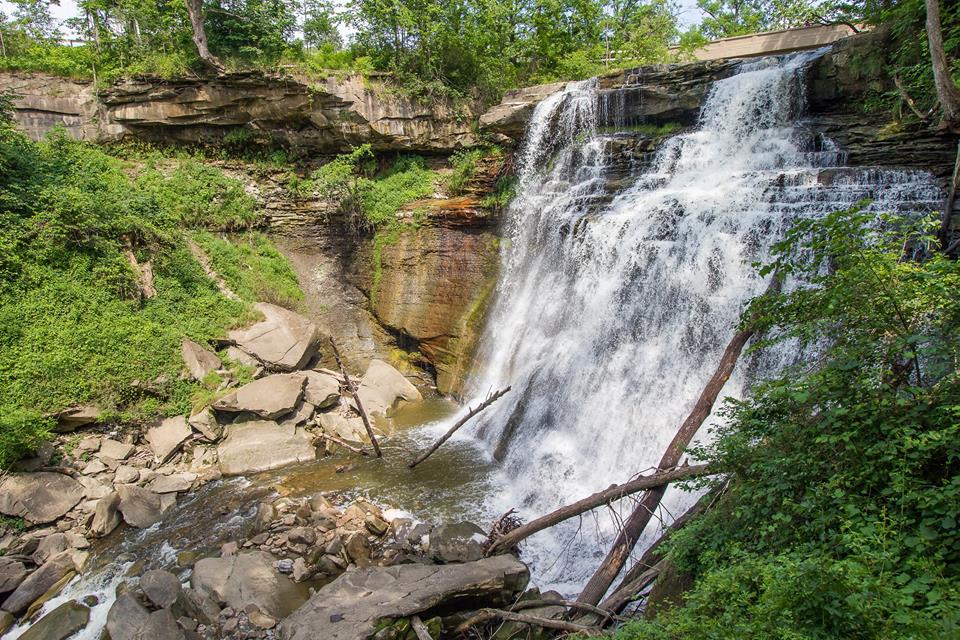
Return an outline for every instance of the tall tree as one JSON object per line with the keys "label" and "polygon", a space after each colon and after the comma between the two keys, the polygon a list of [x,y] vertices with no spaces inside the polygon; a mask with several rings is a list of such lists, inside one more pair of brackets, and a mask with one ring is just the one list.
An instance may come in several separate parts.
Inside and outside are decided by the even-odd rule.
{"label": "tall tree", "polygon": [[208,42],[204,21],[203,0],[184,0],[189,16],[192,29],[192,33],[193,41],[196,47],[198,55],[203,63],[216,72],[224,72],[225,68],[221,61],[210,52]]}
{"label": "tall tree", "polygon": [[943,116],[942,127],[955,130],[960,129],[960,91],[952,78],[944,47],[940,15],[940,9],[938,0],[925,0],[926,12],[926,29],[932,64],[935,88],[940,102]]}

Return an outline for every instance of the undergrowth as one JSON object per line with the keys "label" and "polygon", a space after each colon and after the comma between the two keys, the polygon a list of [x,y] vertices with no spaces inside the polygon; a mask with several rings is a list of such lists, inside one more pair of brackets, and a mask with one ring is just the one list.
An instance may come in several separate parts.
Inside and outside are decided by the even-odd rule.
{"label": "undergrowth", "polygon": [[[46,140],[34,143],[14,129],[8,95],[0,103],[0,407],[0,468],[36,448],[49,434],[55,413],[77,404],[94,403],[105,412],[105,419],[137,421],[189,411],[194,384],[181,379],[180,339],[185,336],[202,344],[222,336],[226,330],[253,319],[249,303],[255,297],[298,300],[295,278],[266,240],[253,235],[231,251],[221,240],[214,244],[240,275],[229,276],[245,298],[244,302],[223,298],[182,242],[184,230],[225,229],[245,226],[256,220],[256,209],[240,184],[209,167],[190,161],[132,165],[56,131]],[[156,296],[146,297],[128,256],[152,265]]]}

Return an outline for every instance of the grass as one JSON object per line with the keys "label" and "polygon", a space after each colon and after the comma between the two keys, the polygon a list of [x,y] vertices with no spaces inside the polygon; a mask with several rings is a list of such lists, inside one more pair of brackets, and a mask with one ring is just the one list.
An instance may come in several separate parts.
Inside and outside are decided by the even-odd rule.
{"label": "grass", "polygon": [[302,310],[304,297],[296,275],[289,263],[263,233],[249,232],[231,237],[204,232],[195,232],[192,237],[206,252],[215,271],[221,275],[232,290],[246,302],[269,302],[296,311]]}
{"label": "grass", "polygon": [[480,147],[457,152],[450,158],[451,172],[445,181],[445,185],[450,195],[461,195],[475,176],[478,166],[484,159],[494,156],[502,156],[503,152],[497,147]]}

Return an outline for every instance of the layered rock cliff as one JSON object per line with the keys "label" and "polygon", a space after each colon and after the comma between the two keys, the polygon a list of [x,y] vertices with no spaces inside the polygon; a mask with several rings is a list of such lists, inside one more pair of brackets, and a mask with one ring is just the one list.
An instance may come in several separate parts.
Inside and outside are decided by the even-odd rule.
{"label": "layered rock cliff", "polygon": [[[438,388],[445,393],[458,393],[470,368],[486,307],[494,292],[498,253],[498,219],[484,203],[495,177],[508,170],[510,153],[480,170],[464,197],[451,198],[441,193],[406,207],[392,231],[376,236],[356,230],[335,202],[297,195],[286,187],[290,169],[267,171],[235,161],[223,167],[244,180],[264,209],[266,223],[298,271],[312,315],[323,332],[336,338],[352,367],[362,370],[371,358],[414,352],[416,362],[435,375]],[[541,85],[507,93],[502,102],[479,117],[479,135],[471,114],[443,101],[424,106],[401,96],[381,79],[352,76],[319,80],[240,73],[205,79],[127,79],[101,91],[86,83],[42,75],[0,73],[0,88],[18,92],[17,121],[32,137],[39,137],[59,123],[75,138],[104,143],[126,139],[209,145],[271,145],[291,149],[309,166],[317,166],[326,156],[365,142],[382,152],[426,153],[440,169],[451,152],[487,138],[509,149],[520,144],[528,121],[537,103],[565,87],[566,83]],[[808,68],[808,126],[848,154],[849,164],[923,168],[945,177],[953,168],[957,140],[921,126],[892,123],[889,111],[864,109],[864,104],[894,88],[886,66],[890,37],[882,30],[837,42]],[[613,162],[604,199],[612,197],[653,154],[668,132],[695,126],[713,81],[733,75],[741,61],[717,60],[679,65],[660,65],[627,70],[599,77],[601,127],[615,127],[622,133],[604,138]]]}
{"label": "layered rock cliff", "polygon": [[407,98],[379,78],[353,75],[315,80],[254,72],[234,73],[208,78],[162,79],[142,76],[123,80],[99,91],[94,84],[40,74],[0,72],[0,90],[13,90],[17,95],[17,120],[30,136],[38,139],[56,124],[62,124],[73,138],[102,143],[132,138],[147,141],[214,144],[237,143],[282,146],[304,154],[341,153],[358,144],[369,143],[376,149],[445,153],[477,143],[470,127],[473,117],[469,110],[439,99],[426,104]]}

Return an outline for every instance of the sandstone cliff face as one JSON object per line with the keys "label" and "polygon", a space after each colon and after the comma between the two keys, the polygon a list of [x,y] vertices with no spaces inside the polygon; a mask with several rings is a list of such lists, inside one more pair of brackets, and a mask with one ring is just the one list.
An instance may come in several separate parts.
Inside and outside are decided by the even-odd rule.
{"label": "sandstone cliff face", "polygon": [[443,393],[459,394],[472,365],[472,359],[488,302],[495,286],[499,252],[499,241],[491,213],[470,196],[454,199],[427,201],[415,204],[423,219],[417,226],[406,225],[394,242],[381,248],[378,281],[371,294],[372,308],[378,320],[395,334],[403,347],[420,352],[435,369],[437,388]]}
{"label": "sandstone cliff face", "polygon": [[350,76],[315,81],[246,71],[212,78],[184,78],[180,79],[134,78],[122,80],[98,93],[91,84],[35,73],[0,73],[0,90],[11,89],[21,96],[17,101],[17,120],[30,136],[38,139],[60,122],[73,137],[99,143],[131,138],[163,142],[220,144],[231,138],[252,144],[280,145],[305,153],[339,153],[361,143],[371,143],[377,149],[445,153],[477,142],[470,128],[472,114],[443,101],[424,105],[399,95],[382,80]]}
{"label": "sandstone cliff face", "polygon": [[[422,358],[418,363],[434,374],[439,392],[458,395],[470,371],[486,308],[495,286],[499,254],[498,221],[496,213],[482,203],[504,166],[505,158],[485,159],[462,197],[425,199],[406,206],[395,229],[379,240],[354,228],[335,203],[312,197],[296,197],[285,188],[287,171],[263,171],[242,163],[221,163],[219,167],[245,183],[264,211],[266,222],[280,250],[290,259],[306,295],[307,314],[325,336],[333,336],[351,370],[363,371],[372,358],[390,359],[403,352],[417,352]],[[323,342],[320,355],[329,355]]]}

